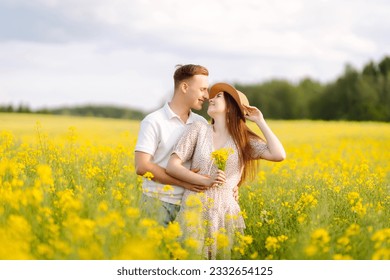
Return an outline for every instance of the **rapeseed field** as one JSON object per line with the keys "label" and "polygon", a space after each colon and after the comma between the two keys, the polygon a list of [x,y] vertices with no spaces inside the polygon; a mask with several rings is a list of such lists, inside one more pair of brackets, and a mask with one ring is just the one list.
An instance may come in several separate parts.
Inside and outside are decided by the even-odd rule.
{"label": "rapeseed field", "polygon": [[[172,223],[166,228],[161,227],[154,220],[142,218],[138,207],[142,178],[134,173],[134,151],[139,125],[137,121],[38,115],[0,114],[0,259],[190,259],[194,259],[193,250],[197,245],[197,240],[180,240],[181,230],[177,223]],[[288,158],[280,164],[262,161],[259,173],[254,182],[245,182],[240,188],[240,204],[246,223],[245,234],[237,236],[237,241],[232,254],[233,259],[323,259],[327,260],[354,259],[390,259],[390,124],[362,122],[282,121],[268,121],[270,126],[284,144]],[[224,240],[223,232],[217,238]]]}

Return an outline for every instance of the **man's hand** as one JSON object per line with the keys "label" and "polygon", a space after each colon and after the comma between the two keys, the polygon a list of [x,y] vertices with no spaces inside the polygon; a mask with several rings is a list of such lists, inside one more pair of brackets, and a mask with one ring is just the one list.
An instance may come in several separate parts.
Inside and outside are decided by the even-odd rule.
{"label": "man's hand", "polygon": [[200,170],[200,168],[195,168],[190,170],[193,171],[191,172],[198,173]]}
{"label": "man's hand", "polygon": [[205,186],[194,185],[192,184],[187,183],[182,186],[186,189],[196,192],[203,192],[209,187]]}
{"label": "man's hand", "polygon": [[239,199],[238,186],[235,186],[233,189],[233,195],[234,199],[238,202]]}

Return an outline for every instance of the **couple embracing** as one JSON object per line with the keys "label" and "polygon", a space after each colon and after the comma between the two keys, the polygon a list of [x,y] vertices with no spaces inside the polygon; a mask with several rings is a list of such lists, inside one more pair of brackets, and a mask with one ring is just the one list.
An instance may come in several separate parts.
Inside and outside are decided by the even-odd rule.
{"label": "couple embracing", "polygon": [[[137,175],[144,175],[148,172],[152,174],[152,180],[144,178],[142,189],[141,208],[143,215],[153,217],[165,226],[174,220],[178,221],[183,232],[183,240],[193,239],[198,242],[196,252],[200,259],[229,259],[236,232],[243,232],[245,225],[237,199],[237,186],[246,179],[251,178],[256,174],[258,160],[283,161],[286,155],[281,143],[266,123],[260,110],[250,105],[245,95],[227,83],[217,83],[209,88],[208,71],[204,66],[188,64],[178,67],[174,74],[174,96],[162,108],[150,114],[142,121],[135,150],[135,165]],[[207,113],[211,119],[210,124],[201,116],[190,110],[201,110],[205,102],[209,102]],[[265,141],[246,126],[246,119],[254,122],[263,133]],[[222,233],[228,237],[228,246],[221,246],[218,242],[217,235]],[[227,167],[221,168],[216,164],[221,156]]]}

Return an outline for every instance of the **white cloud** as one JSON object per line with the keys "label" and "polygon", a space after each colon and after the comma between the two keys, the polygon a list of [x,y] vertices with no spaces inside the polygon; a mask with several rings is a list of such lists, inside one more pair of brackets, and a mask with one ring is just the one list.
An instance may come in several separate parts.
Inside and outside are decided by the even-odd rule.
{"label": "white cloud", "polygon": [[[15,14],[15,21],[23,24],[23,30],[0,20],[1,26],[7,26],[7,30],[0,28],[0,104],[4,99],[10,102],[25,101],[33,106],[95,102],[121,103],[149,110],[159,105],[172,89],[172,77],[175,63],[200,63],[210,68],[210,81],[247,82],[258,82],[275,77],[296,80],[307,75],[326,82],[338,76],[347,62],[359,67],[372,59],[378,60],[388,53],[390,46],[387,30],[390,25],[390,4],[383,0],[310,1],[306,0],[277,1],[241,0],[200,0],[196,1],[172,0],[159,1],[145,0],[117,0],[113,1],[95,0],[34,0],[3,0],[3,5],[8,5]],[[16,12],[23,7],[23,13]]]}
{"label": "white cloud", "polygon": [[[9,66],[9,71],[1,70],[0,81],[2,88],[2,95],[11,96],[15,94],[23,101],[35,107],[44,105],[71,104],[83,102],[100,103],[108,102],[109,103],[151,109],[155,107],[163,98],[168,93],[169,87],[164,80],[170,84],[172,69],[161,68],[163,61],[159,56],[151,56],[141,50],[103,50],[93,44],[72,44],[68,45],[28,43],[11,42],[0,46],[0,60],[9,64],[17,64],[18,67]],[[153,69],[154,65],[159,68]]]}

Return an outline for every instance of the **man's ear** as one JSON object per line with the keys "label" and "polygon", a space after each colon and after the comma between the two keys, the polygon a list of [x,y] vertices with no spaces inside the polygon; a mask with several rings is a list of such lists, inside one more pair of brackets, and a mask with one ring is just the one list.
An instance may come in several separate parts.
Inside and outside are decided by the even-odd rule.
{"label": "man's ear", "polygon": [[187,83],[183,81],[182,83],[181,81],[180,87],[183,92],[186,93],[188,88],[189,87]]}

